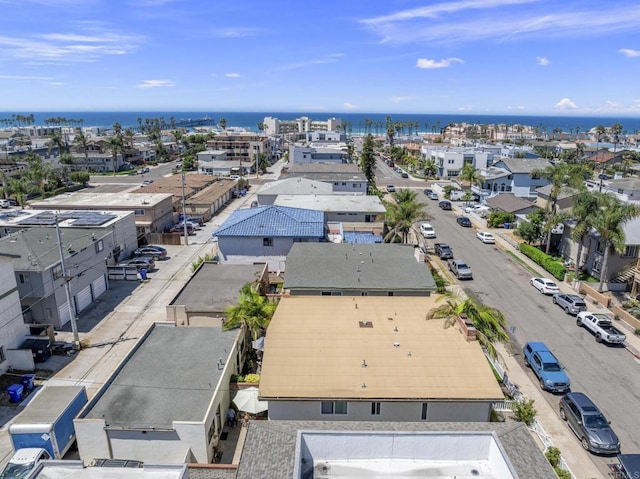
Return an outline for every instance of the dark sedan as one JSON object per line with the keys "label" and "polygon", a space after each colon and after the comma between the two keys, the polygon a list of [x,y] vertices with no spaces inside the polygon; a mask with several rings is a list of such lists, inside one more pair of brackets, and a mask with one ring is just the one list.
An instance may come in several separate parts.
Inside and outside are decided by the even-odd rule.
{"label": "dark sedan", "polygon": [[440,201],[438,205],[442,210],[450,210],[452,209],[452,205],[450,201],[446,200],[442,200],[444,201]]}
{"label": "dark sedan", "polygon": [[142,246],[134,251],[133,256],[138,257],[144,256],[153,258],[155,261],[166,258],[167,254],[167,249],[157,246]]}
{"label": "dark sedan", "polygon": [[456,219],[456,221],[460,226],[465,227],[472,227],[472,223],[470,219],[467,217],[461,216]]}

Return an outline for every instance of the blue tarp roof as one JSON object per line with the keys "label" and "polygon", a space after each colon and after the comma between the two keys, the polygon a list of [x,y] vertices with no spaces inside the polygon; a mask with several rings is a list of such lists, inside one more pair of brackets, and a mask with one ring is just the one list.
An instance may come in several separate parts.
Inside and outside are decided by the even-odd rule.
{"label": "blue tarp roof", "polygon": [[363,232],[344,232],[344,243],[356,243],[365,244],[382,243],[383,239],[381,235]]}
{"label": "blue tarp roof", "polygon": [[212,236],[243,237],[251,236],[270,237],[320,238],[324,237],[324,213],[320,211],[270,205],[253,208],[236,210],[231,215]]}

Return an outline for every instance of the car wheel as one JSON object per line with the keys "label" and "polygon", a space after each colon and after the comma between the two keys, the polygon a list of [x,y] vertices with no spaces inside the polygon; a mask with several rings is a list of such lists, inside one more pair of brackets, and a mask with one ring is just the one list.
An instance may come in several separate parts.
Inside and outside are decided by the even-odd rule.
{"label": "car wheel", "polygon": [[566,314],[571,314],[569,307],[567,306],[566,308],[565,306],[565,310]]}
{"label": "car wheel", "polygon": [[581,440],[582,447],[586,450],[589,451],[589,443],[588,441],[584,436]]}
{"label": "car wheel", "polygon": [[552,300],[553,302],[553,304],[557,304],[557,299],[556,301],[555,295]]}
{"label": "car wheel", "polygon": [[530,367],[530,364],[528,359],[525,355],[524,358],[524,362],[527,367]]}
{"label": "car wheel", "polygon": [[579,317],[576,321],[577,326],[580,327],[582,326],[582,321]]}
{"label": "car wheel", "polygon": [[539,382],[540,386],[543,391],[546,390],[546,389],[543,379],[540,379]]}
{"label": "car wheel", "polygon": [[602,341],[602,337],[600,333],[596,334],[595,338],[596,342],[601,343]]}
{"label": "car wheel", "polygon": [[562,420],[567,421],[567,417],[564,408],[560,408],[560,416]]}

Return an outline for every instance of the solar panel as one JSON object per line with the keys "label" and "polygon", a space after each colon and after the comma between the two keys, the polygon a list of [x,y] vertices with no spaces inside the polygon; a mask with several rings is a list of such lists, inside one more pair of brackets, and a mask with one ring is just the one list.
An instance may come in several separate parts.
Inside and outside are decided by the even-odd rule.
{"label": "solar panel", "polygon": [[104,224],[118,217],[117,216],[100,213],[92,213],[90,214],[84,215],[80,218],[75,219],[72,223],[73,226],[99,226]]}
{"label": "solar panel", "polygon": [[32,226],[52,226],[56,224],[56,217],[59,221],[72,220],[71,226],[100,226],[118,217],[117,216],[91,211],[71,211],[59,213],[55,213],[46,211],[22,220],[18,222],[19,225]]}

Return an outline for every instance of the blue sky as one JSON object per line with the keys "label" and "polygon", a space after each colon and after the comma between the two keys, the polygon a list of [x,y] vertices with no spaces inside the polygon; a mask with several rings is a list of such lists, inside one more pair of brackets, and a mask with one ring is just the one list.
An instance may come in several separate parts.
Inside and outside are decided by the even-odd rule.
{"label": "blue sky", "polygon": [[563,0],[455,0],[451,1],[379,0],[270,1],[160,0],[0,0],[0,110],[27,113],[41,111],[266,111],[420,113],[628,116],[640,114],[640,35],[640,4],[635,0]]}

